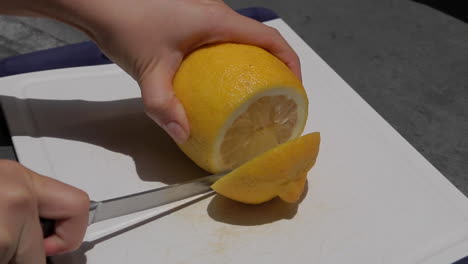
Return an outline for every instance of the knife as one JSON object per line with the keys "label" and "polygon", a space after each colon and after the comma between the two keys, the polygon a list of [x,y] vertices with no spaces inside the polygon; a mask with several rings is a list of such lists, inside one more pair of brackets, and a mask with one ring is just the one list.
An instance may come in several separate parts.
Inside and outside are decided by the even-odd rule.
{"label": "knife", "polygon": [[[133,194],[96,202],[97,201],[90,201],[88,225],[105,220],[137,212],[156,207],[177,201],[197,195],[213,191],[210,186],[226,174],[222,173],[212,175],[181,183]],[[44,237],[48,237],[54,233],[55,220],[40,218],[41,225]]]}

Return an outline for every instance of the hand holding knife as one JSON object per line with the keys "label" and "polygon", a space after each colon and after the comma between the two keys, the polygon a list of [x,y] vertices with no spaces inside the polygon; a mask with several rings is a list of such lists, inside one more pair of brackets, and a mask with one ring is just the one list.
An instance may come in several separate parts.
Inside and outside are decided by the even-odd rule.
{"label": "hand holding knife", "polygon": [[[160,206],[201,194],[211,192],[211,185],[226,174],[216,174],[185,182],[142,192],[106,200],[97,202],[91,200],[89,211],[88,225],[105,220],[133,213]],[[52,220],[40,218],[41,226],[43,230],[44,237],[48,237],[54,233],[54,228],[55,222]]]}

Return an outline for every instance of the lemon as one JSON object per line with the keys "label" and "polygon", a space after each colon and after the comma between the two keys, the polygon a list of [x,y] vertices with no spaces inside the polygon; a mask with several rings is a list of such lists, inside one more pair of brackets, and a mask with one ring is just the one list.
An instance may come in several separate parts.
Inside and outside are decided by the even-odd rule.
{"label": "lemon", "polygon": [[264,153],[249,161],[221,178],[211,186],[216,192],[231,199],[241,202],[251,204],[257,204],[265,202],[277,196],[283,200],[292,203],[298,201],[303,191],[307,178],[307,173],[315,164],[319,149],[320,141],[320,134],[317,132],[308,134],[283,144]]}
{"label": "lemon", "polygon": [[182,62],[173,80],[174,92],[184,106],[191,128],[190,136],[187,142],[178,145],[193,161],[206,170],[215,173],[231,170],[260,154],[282,143],[297,137],[302,133],[307,119],[308,99],[302,84],[284,63],[268,52],[258,47],[240,44],[227,43],[202,47],[188,55]]}

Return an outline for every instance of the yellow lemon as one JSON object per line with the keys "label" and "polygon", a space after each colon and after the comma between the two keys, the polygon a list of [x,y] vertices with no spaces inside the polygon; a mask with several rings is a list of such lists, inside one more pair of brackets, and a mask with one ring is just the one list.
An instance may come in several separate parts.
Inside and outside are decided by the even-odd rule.
{"label": "yellow lemon", "polygon": [[250,204],[257,204],[265,202],[277,196],[287,202],[297,202],[303,191],[307,178],[307,173],[315,164],[319,149],[320,141],[320,134],[316,132],[301,137],[285,143],[262,154],[242,165],[217,181],[211,186],[217,193],[237,201]]}
{"label": "yellow lemon", "polygon": [[198,49],[187,56],[181,64],[174,78],[173,83],[175,93],[184,106],[191,128],[190,138],[179,146],[193,161],[206,170],[215,173],[226,171],[235,168],[258,155],[282,143],[297,137],[302,133],[307,119],[308,99],[302,84],[284,63],[268,52],[258,47],[248,45],[227,43],[207,46]]}

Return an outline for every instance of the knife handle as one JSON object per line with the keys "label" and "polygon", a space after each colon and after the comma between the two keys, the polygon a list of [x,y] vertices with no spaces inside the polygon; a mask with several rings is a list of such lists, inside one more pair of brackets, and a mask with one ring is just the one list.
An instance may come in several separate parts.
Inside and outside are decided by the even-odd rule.
{"label": "knife handle", "polygon": [[[48,219],[40,217],[40,223],[43,233],[43,238],[46,238],[54,234],[55,228],[55,220]],[[94,220],[94,215],[98,205],[99,205],[99,202],[91,201],[90,202],[89,210],[88,225],[93,224]]]}

